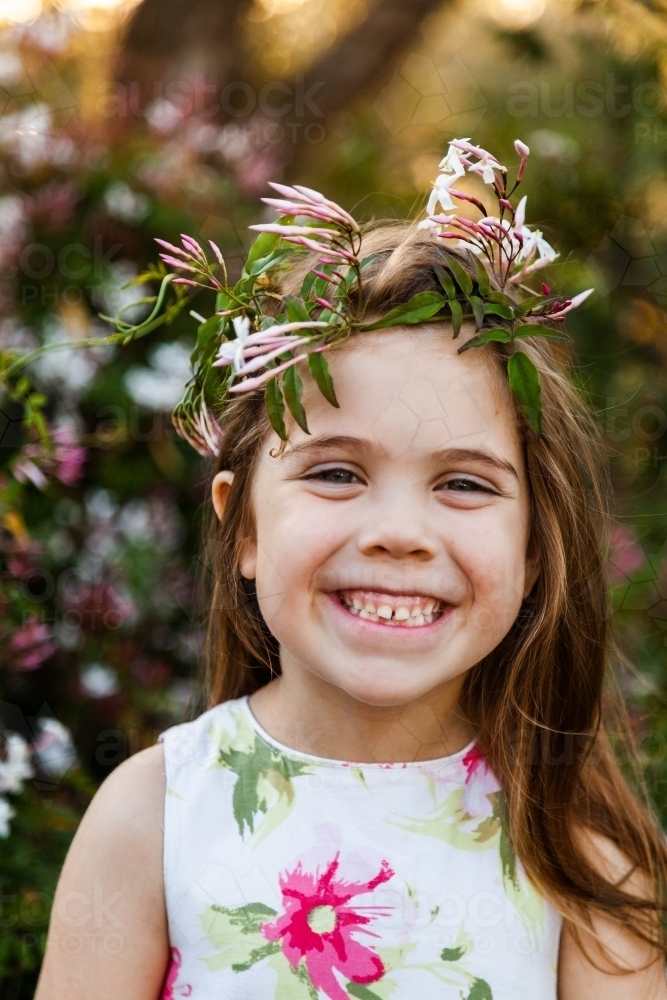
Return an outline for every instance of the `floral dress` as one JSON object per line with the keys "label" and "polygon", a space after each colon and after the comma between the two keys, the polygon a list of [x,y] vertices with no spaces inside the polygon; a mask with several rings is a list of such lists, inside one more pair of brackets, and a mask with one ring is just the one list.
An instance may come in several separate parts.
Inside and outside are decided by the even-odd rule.
{"label": "floral dress", "polygon": [[554,1000],[561,918],[529,883],[505,833],[505,796],[474,744],[449,757],[417,763],[363,764],[318,758],[283,747],[260,729],[245,698],[216,706],[191,723],[175,726],[163,734],[167,776],[164,828],[164,876],[172,960],[163,986],[163,1000],[191,997],[195,1000],[506,1000]]}

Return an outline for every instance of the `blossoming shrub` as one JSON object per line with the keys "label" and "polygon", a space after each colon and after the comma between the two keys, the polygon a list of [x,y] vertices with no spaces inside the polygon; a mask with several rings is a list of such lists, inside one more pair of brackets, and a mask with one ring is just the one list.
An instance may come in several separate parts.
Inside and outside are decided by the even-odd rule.
{"label": "blossoming shrub", "polygon": [[[177,440],[167,414],[180,397],[197,326],[187,312],[128,347],[59,351],[55,346],[108,334],[99,311],[141,320],[152,306],[131,304],[157,290],[145,267],[155,258],[154,235],[176,243],[183,231],[217,242],[231,267],[238,266],[239,235],[249,223],[266,223],[255,199],[241,198],[226,166],[233,162],[251,176],[253,149],[241,119],[222,126],[209,119],[185,118],[174,104],[158,96],[132,128],[119,100],[109,105],[102,92],[79,105],[80,53],[95,42],[65,16],[53,11],[30,26],[0,30],[0,85],[6,98],[0,121],[0,369],[13,357],[47,344],[55,348],[0,388],[0,728],[6,735],[0,745],[0,993],[16,1000],[32,997],[57,875],[79,818],[100,780],[128,755],[153,742],[160,730],[179,718],[192,695],[201,625],[194,593],[203,467],[195,453]],[[491,34],[466,10],[466,68],[482,98],[470,100],[470,125],[482,147],[509,151],[515,134],[525,136],[536,165],[526,183],[533,217],[564,252],[549,274],[571,288],[595,284],[599,292],[572,320],[581,380],[599,409],[614,465],[620,516],[610,552],[611,580],[623,647],[642,670],[625,678],[655,803],[667,821],[666,603],[667,581],[664,457],[667,407],[665,289],[664,111],[643,115],[630,100],[622,115],[555,112],[540,96],[569,82],[616,79],[636,97],[644,81],[660,79],[650,49],[625,63],[606,45],[588,45],[581,61],[576,24],[558,33],[569,60],[530,47],[530,38]],[[440,93],[419,95],[419,76],[407,71],[392,82],[416,105],[413,121],[381,116],[383,92],[332,125],[330,137],[289,169],[287,180],[313,184],[349,206],[370,191],[380,192],[358,209],[360,217],[405,215],[428,197],[421,173],[431,178],[450,137],[469,133],[464,99],[454,122],[444,100],[441,118],[432,117]],[[429,56],[446,75],[456,53],[446,49],[458,32],[432,33]],[[589,264],[583,277],[568,260],[568,252]],[[25,740],[25,756],[12,734]]]}

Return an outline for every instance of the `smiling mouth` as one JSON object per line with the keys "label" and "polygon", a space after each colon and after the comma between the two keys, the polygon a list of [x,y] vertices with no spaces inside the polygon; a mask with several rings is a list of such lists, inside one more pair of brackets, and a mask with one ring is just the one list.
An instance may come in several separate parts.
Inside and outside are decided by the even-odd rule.
{"label": "smiling mouth", "polygon": [[341,604],[349,613],[362,619],[388,626],[414,628],[429,625],[441,617],[445,604],[437,598],[420,595],[402,595],[356,590],[345,590],[338,593]]}

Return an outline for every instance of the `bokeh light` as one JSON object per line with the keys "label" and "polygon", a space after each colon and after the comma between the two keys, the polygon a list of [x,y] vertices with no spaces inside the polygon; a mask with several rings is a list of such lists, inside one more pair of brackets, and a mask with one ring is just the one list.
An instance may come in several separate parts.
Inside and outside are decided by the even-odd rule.
{"label": "bokeh light", "polygon": [[490,15],[499,25],[509,30],[524,30],[533,26],[545,12],[546,6],[545,0],[491,0],[486,9]]}
{"label": "bokeh light", "polygon": [[27,23],[37,18],[41,12],[42,8],[42,0],[0,0],[0,23]]}

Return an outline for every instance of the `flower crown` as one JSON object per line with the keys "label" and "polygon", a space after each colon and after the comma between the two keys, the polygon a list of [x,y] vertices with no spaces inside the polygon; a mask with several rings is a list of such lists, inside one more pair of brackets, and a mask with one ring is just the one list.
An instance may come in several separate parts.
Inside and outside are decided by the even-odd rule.
{"label": "flower crown", "polygon": [[[217,416],[233,396],[263,388],[270,425],[284,442],[287,438],[286,409],[305,432],[309,430],[302,400],[301,362],[305,362],[320,391],[332,407],[338,404],[325,353],[353,333],[444,320],[451,322],[455,339],[465,318],[474,320],[477,333],[459,348],[459,353],[493,341],[512,345],[506,369],[510,388],[537,437],[542,433],[542,409],[539,373],[530,357],[516,346],[521,339],[534,336],[567,341],[559,324],[593,292],[592,288],[566,300],[544,284],[538,294],[523,281],[559,256],[540,233],[525,224],[526,196],[515,207],[510,200],[522,180],[530,150],[520,139],[513,144],[520,160],[513,186],[508,191],[507,170],[492,154],[464,139],[452,139],[427,204],[426,217],[418,226],[443,242],[435,272],[442,291],[423,291],[377,320],[366,320],[362,273],[378,256],[360,257],[362,238],[359,224],[348,212],[310,187],[270,184],[279,197],[261,199],[280,213],[277,222],[250,226],[260,234],[252,245],[238,282],[229,285],[224,259],[215,243],[208,241],[215,258],[212,262],[196,239],[183,235],[181,248],[161,240],[163,266],[152,274],[163,282],[151,316],[136,328],[117,317],[112,321],[123,340],[129,340],[170,319],[190,301],[189,289],[213,289],[217,294],[214,314],[207,318],[191,313],[200,323],[192,357],[192,376],[172,418],[176,429],[202,456],[215,457],[220,451],[224,435]],[[298,295],[283,294],[274,278],[285,260],[296,253],[311,253],[317,260],[305,276]],[[498,215],[490,215],[481,200],[453,186],[467,173],[476,174],[491,188],[498,205]],[[477,222],[458,214],[453,199],[471,204],[481,213]],[[168,284],[175,286],[176,300],[160,318]],[[447,248],[454,248],[468,256],[472,275]]]}

